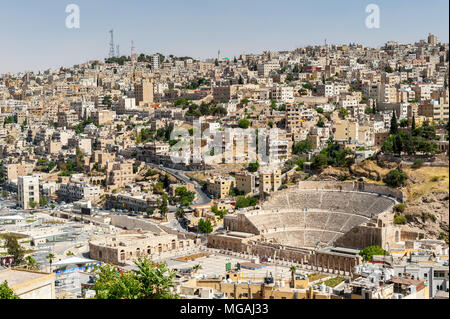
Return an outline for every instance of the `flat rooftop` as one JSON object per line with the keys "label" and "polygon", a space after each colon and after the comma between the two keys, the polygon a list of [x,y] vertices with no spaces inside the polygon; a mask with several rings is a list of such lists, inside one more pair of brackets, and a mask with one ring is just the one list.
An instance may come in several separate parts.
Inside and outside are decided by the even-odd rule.
{"label": "flat rooftop", "polygon": [[21,269],[8,269],[0,271],[0,281],[2,284],[5,280],[8,282],[8,286],[12,288],[23,284],[38,280],[45,280],[55,275],[48,273],[38,272]]}

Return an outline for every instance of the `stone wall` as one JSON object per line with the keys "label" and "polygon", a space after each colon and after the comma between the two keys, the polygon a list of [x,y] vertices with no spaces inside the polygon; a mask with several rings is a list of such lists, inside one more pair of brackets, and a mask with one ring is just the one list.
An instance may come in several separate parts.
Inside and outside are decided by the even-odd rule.
{"label": "stone wall", "polygon": [[386,196],[393,197],[399,201],[399,202],[403,202],[405,197],[404,193],[400,190],[395,189],[385,186],[370,184],[362,182],[345,182],[323,181],[303,181],[298,183],[297,188],[307,190],[325,190],[348,191],[356,191],[372,193]]}
{"label": "stone wall", "polygon": [[[256,227],[246,218],[246,214],[252,214],[250,213],[238,213],[235,215],[226,215],[224,218],[223,226],[225,230],[233,231],[244,232],[255,234],[260,234],[260,232],[257,227]],[[257,211],[254,213],[257,214]]]}

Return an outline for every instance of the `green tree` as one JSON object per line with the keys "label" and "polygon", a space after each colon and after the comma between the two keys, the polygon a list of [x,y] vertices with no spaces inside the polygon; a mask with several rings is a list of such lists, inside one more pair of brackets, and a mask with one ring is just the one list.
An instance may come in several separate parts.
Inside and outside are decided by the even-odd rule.
{"label": "green tree", "polygon": [[219,210],[217,206],[215,206],[215,205],[211,207],[211,212],[215,214],[217,217],[218,215],[219,220],[221,220],[225,217],[224,216],[228,214],[228,211],[224,209],[225,210]]}
{"label": "green tree", "polygon": [[0,298],[1,300],[10,299],[20,299],[16,293],[8,286],[8,282],[6,281],[3,282],[5,283],[0,284]]}
{"label": "green tree", "polygon": [[321,153],[313,157],[312,164],[311,164],[314,169],[322,170],[323,169],[327,167],[328,167],[328,158],[326,154],[323,154]]}
{"label": "green tree", "polygon": [[291,273],[291,279],[293,283],[295,279],[295,273],[297,269],[297,266],[294,266],[294,265],[289,268],[289,269]]}
{"label": "green tree", "polygon": [[364,261],[372,261],[374,255],[388,255],[388,252],[383,249],[378,245],[373,245],[375,246],[371,246],[367,247],[360,251],[360,255],[363,257]]}
{"label": "green tree", "polygon": [[163,194],[162,196],[162,200],[158,208],[159,210],[160,215],[164,218],[166,217],[169,210],[168,209],[168,198],[166,194]]}
{"label": "green tree", "polygon": [[399,126],[403,128],[407,128],[409,124],[407,119],[402,119],[399,124]]}
{"label": "green tree", "polygon": [[39,266],[36,262],[34,258],[32,256],[28,256],[26,257],[25,258],[26,268],[30,270],[35,270],[35,271],[39,270]]}
{"label": "green tree", "polygon": [[340,118],[344,119],[348,117],[349,115],[348,110],[345,108],[341,107],[339,110],[339,114],[338,112]]}
{"label": "green tree", "polygon": [[250,125],[250,121],[246,119],[242,119],[238,122],[238,126],[243,129],[247,129]]}
{"label": "green tree", "polygon": [[258,199],[250,196],[244,197],[246,196],[241,196],[243,197],[238,197],[238,198],[235,205],[236,209],[249,207],[254,206],[258,203]]}
{"label": "green tree", "polygon": [[196,274],[198,271],[198,270],[202,269],[202,266],[199,264],[197,264],[192,267],[192,268]]}
{"label": "green tree", "polygon": [[399,187],[406,185],[406,181],[408,177],[406,173],[405,173],[399,169],[395,169],[393,170],[392,170],[387,174],[383,180],[388,186],[396,188]]}
{"label": "green tree", "polygon": [[35,201],[31,200],[30,199],[29,203],[28,203],[31,208],[34,209],[37,207],[37,203]]}
{"label": "green tree", "polygon": [[49,253],[46,257],[46,258],[49,262],[50,268],[50,272],[51,270],[52,264],[55,257],[56,256],[52,253]]}
{"label": "green tree", "polygon": [[394,154],[398,154],[400,155],[403,150],[403,143],[401,137],[398,135],[394,135],[393,148],[393,150]]}
{"label": "green tree", "polygon": [[192,203],[195,198],[195,192],[189,192],[185,186],[182,187],[178,187],[175,191],[176,199],[175,197],[176,202],[180,203],[184,206],[186,206],[186,207],[192,204]]}
{"label": "green tree", "polygon": [[7,234],[9,235],[4,235],[3,237],[5,241],[5,245],[4,245],[7,250],[8,254],[14,257],[15,265],[19,265],[23,263],[24,258],[25,254],[25,250],[19,243],[16,236],[11,235]]}
{"label": "green tree", "polygon": [[260,166],[259,162],[255,161],[257,162],[253,162],[249,164],[247,170],[250,172],[257,172]]}
{"label": "green tree", "polygon": [[146,258],[142,258],[134,262],[138,269],[130,272],[119,272],[116,266],[108,264],[97,268],[96,273],[98,277],[95,281],[93,289],[96,291],[96,299],[175,299],[179,297],[172,292],[175,285],[174,278],[176,273],[169,269],[165,263],[157,264]]}
{"label": "green tree", "polygon": [[390,134],[394,135],[398,134],[398,125],[395,111],[393,111],[393,114],[391,120],[390,130]]}
{"label": "green tree", "polygon": [[211,221],[202,219],[200,219],[198,223],[198,228],[200,232],[208,234],[212,232],[213,231],[213,227],[212,226]]}
{"label": "green tree", "polygon": [[293,150],[294,154],[301,155],[301,154],[305,154],[311,151],[312,149],[312,144],[308,141],[302,141],[295,144]]}
{"label": "green tree", "polygon": [[42,207],[46,206],[48,203],[48,197],[42,196],[40,196],[39,201],[39,205]]}

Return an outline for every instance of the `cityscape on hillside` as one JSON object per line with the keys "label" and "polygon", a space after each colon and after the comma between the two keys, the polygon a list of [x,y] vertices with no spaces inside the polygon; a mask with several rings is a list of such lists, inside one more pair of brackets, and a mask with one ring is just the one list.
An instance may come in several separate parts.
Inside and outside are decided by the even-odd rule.
{"label": "cityscape on hillside", "polygon": [[225,58],[219,49],[216,56],[204,60],[157,53],[139,53],[131,42],[130,55],[120,55],[111,29],[108,58],[37,72],[8,73],[0,75],[0,299],[360,299],[449,299],[449,45],[430,33],[413,43],[387,42],[378,49],[355,43],[307,46],[285,51],[268,51]]}

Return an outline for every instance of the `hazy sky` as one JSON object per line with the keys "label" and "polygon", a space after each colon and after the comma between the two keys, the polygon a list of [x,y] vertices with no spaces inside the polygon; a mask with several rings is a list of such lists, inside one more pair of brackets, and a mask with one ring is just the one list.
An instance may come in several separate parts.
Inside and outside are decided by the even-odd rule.
{"label": "hazy sky", "polygon": [[[325,38],[335,44],[354,42],[377,48],[389,40],[411,43],[425,38],[429,32],[436,34],[442,42],[449,42],[449,0],[380,0],[376,1],[352,0],[146,0],[38,0],[16,0],[12,1],[0,0],[0,73],[32,70],[36,71],[82,63],[92,59],[102,59],[108,55],[109,30],[114,28],[116,44],[120,45],[121,55],[129,55],[131,39],[135,42],[136,52],[149,54],[159,52],[166,55],[189,56],[202,59],[216,56],[219,48],[224,56],[234,57],[242,53],[257,53],[267,50],[288,50],[311,44],[322,44]],[[364,9],[370,2],[380,6],[380,29],[369,29],[364,25],[367,14]],[[80,29],[66,29],[65,22],[67,15],[64,8],[72,2],[80,7]]]}

